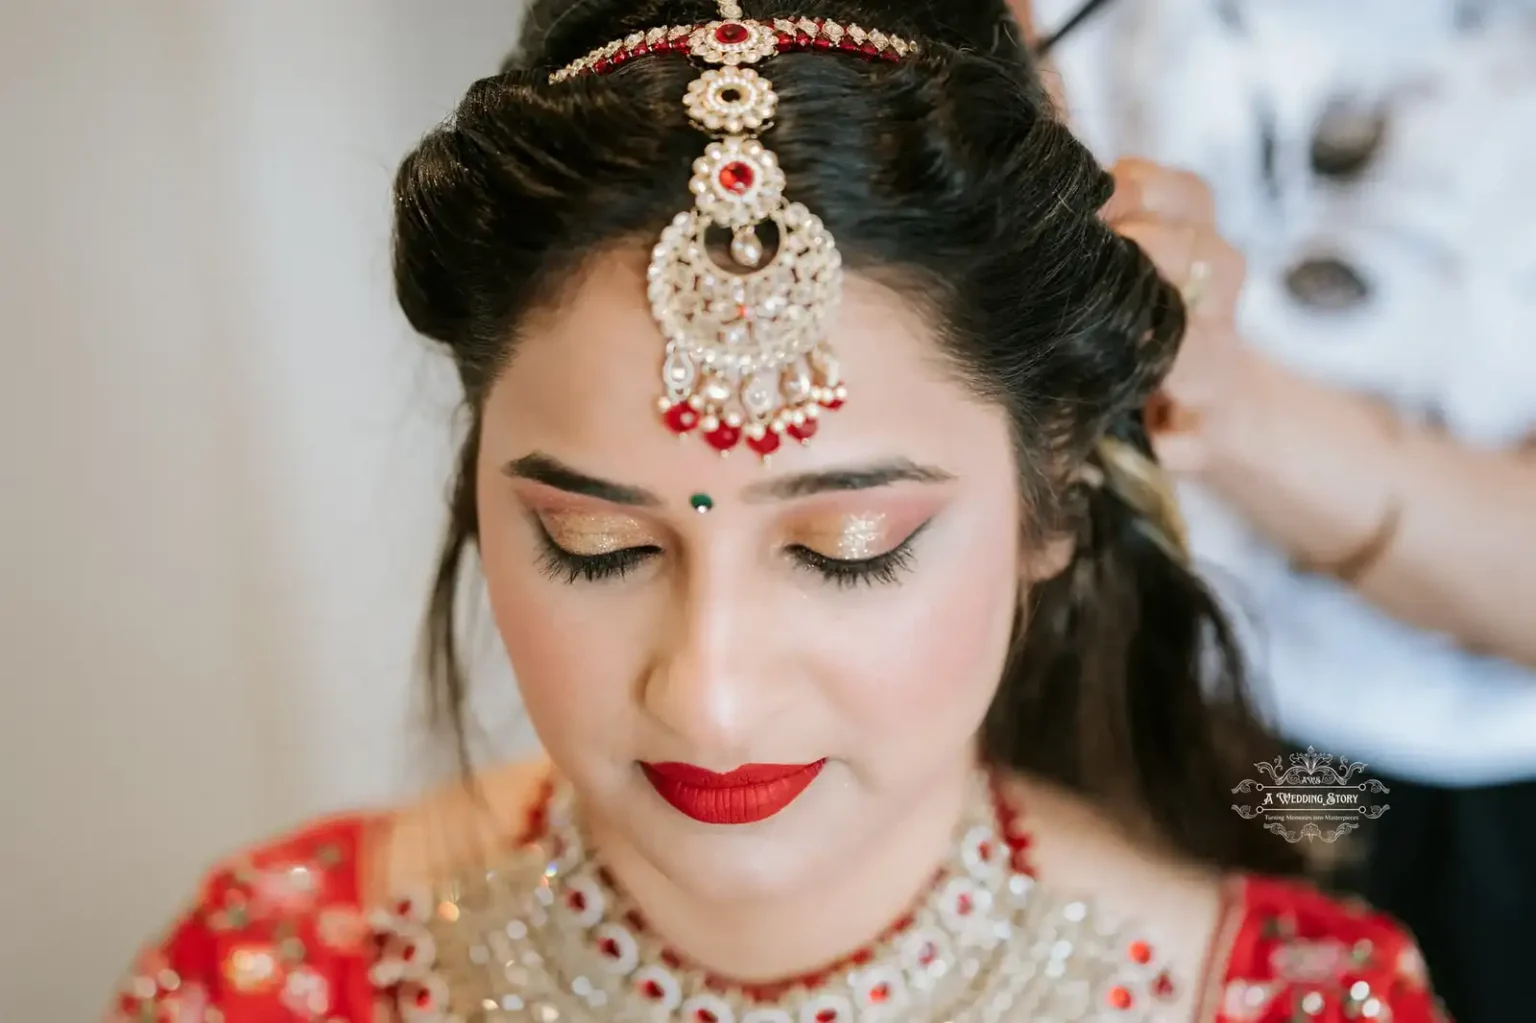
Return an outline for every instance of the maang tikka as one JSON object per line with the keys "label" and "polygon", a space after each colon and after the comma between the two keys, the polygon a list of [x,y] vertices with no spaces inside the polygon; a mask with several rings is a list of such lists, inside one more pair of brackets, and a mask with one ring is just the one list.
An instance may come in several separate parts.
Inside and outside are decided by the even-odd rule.
{"label": "maang tikka", "polygon": [[[787,51],[835,51],[874,59],[897,60],[917,51],[915,43],[856,26],[809,18],[757,21],[744,18],[739,4],[721,0],[718,20],[704,24],[656,28],[607,44],[551,75],[552,83],[585,74],[607,74],[638,58],[654,54],[686,54],[711,67],[690,85],[683,102],[694,125],[716,138],[692,167],[693,208],[677,215],[652,251],[648,274],[648,298],[666,343],[658,408],[665,425],[680,436],[696,433],[724,455],[742,443],[765,459],[780,448],[786,436],[805,444],[816,434],[821,413],[841,407],[848,394],[826,335],[843,296],[842,258],[831,234],[817,215],[784,197],[785,177],[774,154],[757,137],[773,119],[779,102],[771,82],[750,66]],[[715,253],[729,251],[731,266],[722,266]]]}

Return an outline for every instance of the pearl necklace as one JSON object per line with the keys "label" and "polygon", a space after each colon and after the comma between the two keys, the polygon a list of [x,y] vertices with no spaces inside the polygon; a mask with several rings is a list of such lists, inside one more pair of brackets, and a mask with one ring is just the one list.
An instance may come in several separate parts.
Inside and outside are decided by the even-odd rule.
{"label": "pearl necklace", "polygon": [[552,788],[536,815],[548,825],[497,868],[459,879],[436,891],[411,894],[373,916],[381,952],[370,978],[404,1023],[567,1023],[602,1020],[623,1023],[861,1023],[943,1021],[974,1023],[1015,1020],[1150,1022],[1162,1019],[1174,989],[1146,942],[1129,938],[1083,901],[1055,899],[1038,886],[1025,856],[1028,842],[1009,806],[983,778],[969,800],[952,855],[925,896],[877,942],[816,974],[770,985],[735,985],[688,963],[665,946],[591,853],[576,820],[568,788]]}

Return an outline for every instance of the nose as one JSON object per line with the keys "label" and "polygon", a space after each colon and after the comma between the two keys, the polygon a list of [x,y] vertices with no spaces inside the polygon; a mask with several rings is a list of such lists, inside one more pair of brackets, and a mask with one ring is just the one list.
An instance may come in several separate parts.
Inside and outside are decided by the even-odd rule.
{"label": "nose", "polygon": [[697,571],[676,596],[654,660],[643,683],[642,702],[647,713],[666,730],[679,745],[679,751],[707,760],[700,765],[725,770],[749,758],[752,736],[762,731],[783,691],[771,681],[771,629],[763,628],[763,615],[755,612],[755,603],[737,580],[710,580]]}

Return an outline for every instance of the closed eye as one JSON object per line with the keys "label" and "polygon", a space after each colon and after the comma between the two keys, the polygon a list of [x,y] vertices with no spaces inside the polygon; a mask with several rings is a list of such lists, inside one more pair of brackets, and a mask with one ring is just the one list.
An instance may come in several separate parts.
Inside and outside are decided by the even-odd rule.
{"label": "closed eye", "polygon": [[891,550],[868,558],[858,559],[844,559],[831,557],[804,545],[791,546],[785,550],[798,566],[817,573],[827,581],[841,588],[852,588],[861,585],[889,585],[899,583],[902,577],[914,567],[915,559],[914,544],[930,523],[925,522]]}
{"label": "closed eye", "polygon": [[[793,545],[784,549],[797,567],[816,573],[824,580],[840,588],[897,584],[915,564],[914,544],[927,526],[926,522],[890,551],[865,559],[845,559],[830,557],[803,545]],[[622,579],[632,571],[664,552],[661,547],[653,545],[634,546],[592,555],[577,554],[558,545],[542,524],[536,522],[541,549],[540,566],[549,577],[571,584]]]}
{"label": "closed eye", "polygon": [[541,523],[536,522],[541,549],[540,566],[550,577],[571,584],[581,581],[594,582],[622,578],[648,560],[663,553],[660,547],[652,545],[629,547],[593,555],[577,554],[559,546]]}

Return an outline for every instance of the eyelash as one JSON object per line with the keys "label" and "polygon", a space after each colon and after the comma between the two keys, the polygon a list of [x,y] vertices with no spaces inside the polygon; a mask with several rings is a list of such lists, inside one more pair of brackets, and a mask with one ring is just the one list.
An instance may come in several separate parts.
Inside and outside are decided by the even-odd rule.
{"label": "eyelash", "polygon": [[[844,590],[862,585],[895,585],[914,565],[913,543],[926,526],[918,529],[892,550],[868,559],[850,560],[831,558],[802,546],[788,548],[797,567],[817,573],[827,582]],[[538,531],[543,549],[540,558],[541,568],[552,578],[570,585],[579,581],[598,582],[621,578],[662,550],[654,546],[628,548],[599,555],[577,555],[560,547],[540,524]]]}
{"label": "eyelash", "polygon": [[826,581],[839,588],[850,589],[862,585],[893,585],[899,582],[902,575],[912,568],[914,561],[912,546],[917,534],[915,533],[892,550],[868,559],[848,560],[831,558],[802,546],[794,546],[789,549],[797,567],[817,573]]}
{"label": "eyelash", "polygon": [[540,566],[550,577],[572,585],[579,581],[596,582],[623,577],[655,554],[661,553],[660,548],[650,546],[627,548],[598,555],[578,555],[559,547],[540,523],[537,528],[541,543]]}

